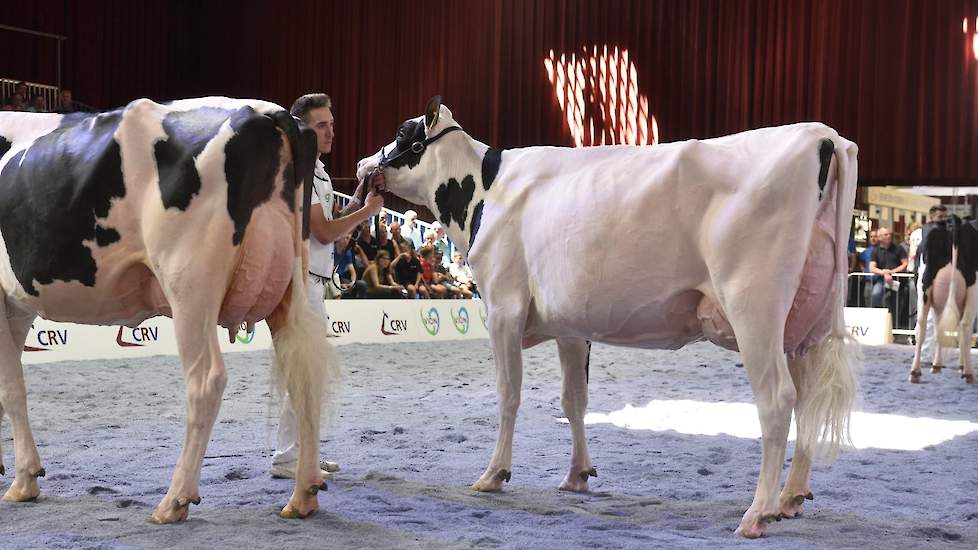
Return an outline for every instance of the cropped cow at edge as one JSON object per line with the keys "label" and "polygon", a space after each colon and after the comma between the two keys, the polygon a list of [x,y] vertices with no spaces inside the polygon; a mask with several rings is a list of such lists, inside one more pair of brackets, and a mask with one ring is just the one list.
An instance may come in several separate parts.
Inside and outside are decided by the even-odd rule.
{"label": "cropped cow at edge", "polygon": [[287,388],[300,419],[300,455],[296,488],[282,516],[303,517],[318,509],[317,493],[323,483],[318,466],[319,422],[322,398],[339,370],[327,352],[323,326],[308,309],[304,279],[308,261],[307,216],[316,146],[311,130],[299,127],[287,111],[266,101],[204,98],[161,104],[139,99],[122,109],[98,114],[0,114],[0,383],[0,417],[9,416],[14,430],[15,479],[2,498],[9,501],[29,501],[39,496],[38,478],[45,475],[28,420],[21,350],[34,317],[66,322],[133,326],[158,314],[172,316],[187,387],[187,428],[183,448],[168,491],[151,518],[160,524],[186,519],[190,503],[199,503],[200,468],[227,379],[218,341],[217,325],[227,328],[232,338],[239,328],[266,319],[274,338],[276,378]]}
{"label": "cropped cow at edge", "polygon": [[913,383],[921,383],[921,356],[926,334],[928,318],[932,311],[938,316],[936,326],[937,340],[931,373],[940,373],[943,368],[942,347],[958,345],[960,364],[959,372],[966,383],[975,384],[975,376],[970,354],[972,343],[973,325],[978,309],[978,287],[975,283],[978,270],[978,231],[973,222],[963,222],[956,216],[951,216],[950,220],[938,224],[926,235],[926,242],[922,243],[928,258],[921,280],[917,311],[918,315],[915,349],[909,380]]}
{"label": "cropped cow at edge", "polygon": [[[846,439],[855,392],[843,315],[846,248],[856,185],[856,146],[822,124],[812,123],[761,129],[716,139],[644,147],[616,146],[586,148],[531,147],[509,150],[494,149],[467,136],[437,96],[428,105],[423,116],[402,123],[394,142],[359,163],[358,176],[362,178],[382,168],[388,191],[431,208],[453,241],[466,249],[488,311],[491,342],[496,362],[500,423],[496,447],[486,471],[472,487],[479,491],[498,491],[511,474],[513,436],[522,380],[521,349],[556,338],[563,375],[562,403],[573,437],[570,468],[560,488],[586,492],[589,476],[597,475],[588,455],[583,420],[587,402],[587,369],[591,341],[636,347],[675,349],[703,338],[741,353],[756,399],[763,436],[762,464],[755,497],[737,531],[748,538],[763,535],[769,520],[798,515],[809,492],[810,465],[820,449],[831,458]],[[796,414],[799,437],[791,468],[779,498],[778,487],[793,408]],[[607,234],[628,235],[628,239],[608,241]],[[655,255],[639,250],[642,245],[655,246]]]}

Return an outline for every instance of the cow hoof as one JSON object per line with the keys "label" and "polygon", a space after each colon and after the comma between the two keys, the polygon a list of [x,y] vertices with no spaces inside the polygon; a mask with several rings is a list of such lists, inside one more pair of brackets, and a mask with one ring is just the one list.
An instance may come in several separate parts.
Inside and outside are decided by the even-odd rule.
{"label": "cow hoof", "polygon": [[39,489],[33,492],[29,491],[23,491],[10,487],[0,500],[7,502],[19,503],[34,502],[39,495]]}
{"label": "cow hoof", "polygon": [[792,497],[782,497],[780,509],[781,518],[792,519],[798,517],[802,514],[804,501],[808,498],[810,500],[811,493],[806,494],[797,494]]}
{"label": "cow hoof", "polygon": [[941,365],[932,365],[931,372],[934,374],[940,374],[942,371],[944,367]]}
{"label": "cow hoof", "polygon": [[487,478],[487,474],[484,474],[482,478],[476,482],[471,487],[472,489],[479,492],[500,492],[504,481],[508,483],[511,478],[511,471],[507,470],[500,470],[494,475]]}
{"label": "cow hoof", "polygon": [[974,374],[962,374],[961,376],[967,384],[974,384],[976,383]]}
{"label": "cow hoof", "polygon": [[750,521],[745,517],[735,532],[736,534],[749,539],[756,539],[765,535],[767,530],[767,521]]}
{"label": "cow hoof", "polygon": [[312,515],[317,511],[314,509],[305,513],[302,512],[290,504],[285,506],[279,514],[280,517],[284,519],[306,519]]}
{"label": "cow hoof", "polygon": [[911,372],[909,377],[909,381],[910,383],[919,384],[921,381],[921,372]]}

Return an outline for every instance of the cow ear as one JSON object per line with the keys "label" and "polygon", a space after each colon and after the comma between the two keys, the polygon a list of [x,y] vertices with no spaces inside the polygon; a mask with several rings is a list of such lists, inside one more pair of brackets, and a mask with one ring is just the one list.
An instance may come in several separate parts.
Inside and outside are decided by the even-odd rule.
{"label": "cow ear", "polygon": [[438,121],[442,99],[440,95],[436,95],[429,100],[425,109],[425,127],[430,130]]}

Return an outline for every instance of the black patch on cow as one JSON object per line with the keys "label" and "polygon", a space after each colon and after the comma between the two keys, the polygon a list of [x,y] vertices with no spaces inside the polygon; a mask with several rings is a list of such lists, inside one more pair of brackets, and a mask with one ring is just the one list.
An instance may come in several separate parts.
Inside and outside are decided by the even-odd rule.
{"label": "black patch on cow", "polygon": [[936,224],[929,230],[920,246],[926,251],[926,260],[925,269],[921,277],[921,288],[926,300],[926,292],[932,285],[936,275],[939,270],[950,263],[952,252],[952,233],[947,223],[941,222]]}
{"label": "black patch on cow", "polygon": [[309,235],[309,216],[313,186],[313,177],[318,151],[317,137],[314,131],[303,123],[301,119],[294,117],[286,111],[278,111],[268,115],[285,134],[291,147],[292,155],[292,160],[285,168],[285,182],[281,194],[282,200],[286,202],[291,212],[295,210],[295,186],[303,185],[303,202],[302,206],[303,218],[302,233],[303,239],[307,239]]}
{"label": "black patch on cow", "polygon": [[482,160],[482,183],[484,190],[488,191],[495,180],[501,164],[501,159],[502,149],[493,148],[489,148]]}
{"label": "black patch on cow", "polygon": [[0,159],[11,149],[12,143],[2,136],[0,136]]}
{"label": "black patch on cow", "polygon": [[440,215],[440,221],[446,228],[453,219],[462,231],[464,231],[469,208],[475,189],[475,182],[472,175],[466,175],[460,183],[452,177],[447,182],[440,185],[435,194],[436,206]]}
{"label": "black patch on cow", "polygon": [[973,286],[976,281],[976,271],[978,271],[978,231],[972,223],[963,223],[958,227],[957,241],[958,249],[957,268],[963,275],[967,287]]}
{"label": "black patch on cow", "polygon": [[834,143],[828,138],[821,140],[819,147],[819,158],[820,166],[818,179],[819,195],[819,201],[821,199],[827,180],[831,159],[834,152]]}
{"label": "black patch on cow", "polygon": [[251,107],[244,107],[231,114],[230,123],[236,133],[225,146],[225,172],[228,184],[227,208],[235,228],[232,238],[233,245],[239,245],[242,241],[254,210],[269,199],[274,191],[275,177],[278,171],[282,144],[275,121],[268,117],[257,113]]}
{"label": "black patch on cow", "polygon": [[120,240],[121,236],[114,228],[105,228],[101,226],[96,226],[95,231],[95,239],[98,246],[104,247]]}
{"label": "black patch on cow", "polygon": [[56,129],[36,139],[29,149],[17,153],[0,171],[0,227],[15,276],[29,294],[39,296],[35,283],[50,284],[56,280],[77,281],[86,286],[95,286],[97,267],[90,250],[82,243],[93,240],[100,247],[119,240],[119,233],[104,224],[113,199],[125,197],[120,148],[114,135],[122,119],[122,110],[99,114],[76,113],[64,116]]}
{"label": "black patch on cow", "polygon": [[481,219],[484,206],[484,201],[480,201],[476,206],[473,212],[472,220],[470,226],[469,250],[471,251],[477,234],[481,225]]}
{"label": "black patch on cow", "polygon": [[418,142],[422,142],[426,139],[425,128],[424,124],[420,121],[414,120],[409,120],[401,124],[395,140],[396,146],[396,151],[388,153],[388,156],[400,155],[387,165],[389,168],[398,168],[406,166],[410,169],[418,165],[423,154],[424,150],[419,153],[415,153],[411,151],[412,144]]}
{"label": "black patch on cow", "polygon": [[154,146],[154,152],[159,174],[159,185],[164,208],[177,208],[184,211],[188,208],[193,197],[199,193],[201,186],[201,179],[195,165],[195,159],[216,135],[233,111],[211,107],[204,107],[194,110],[170,113],[162,120],[162,127],[167,137],[156,142]]}

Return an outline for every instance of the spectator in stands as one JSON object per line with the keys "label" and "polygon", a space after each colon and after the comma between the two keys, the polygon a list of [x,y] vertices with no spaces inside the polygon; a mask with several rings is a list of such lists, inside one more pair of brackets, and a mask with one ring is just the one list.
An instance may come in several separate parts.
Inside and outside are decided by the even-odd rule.
{"label": "spectator in stands", "polygon": [[[402,236],[402,227],[400,223],[395,221],[390,226],[391,240],[393,243],[396,254],[395,255],[395,263],[398,256],[406,251],[406,244],[412,241]],[[412,249],[414,249],[413,242],[412,244]]]}
{"label": "spectator in stands", "polygon": [[906,251],[894,244],[890,229],[884,227],[877,230],[878,245],[873,252],[870,262],[870,272],[882,277],[874,283],[871,298],[871,307],[883,307],[884,289],[899,291],[900,283],[892,276],[897,273],[905,272],[908,265],[908,260]]}
{"label": "spectator in stands", "polygon": [[379,234],[375,237],[377,238],[378,250],[386,250],[391,258],[395,258],[398,253],[393,241],[388,233],[386,222],[382,217],[379,222]]}
{"label": "spectator in stands", "polygon": [[435,280],[434,263],[434,249],[431,247],[423,246],[420,251],[420,262],[422,271],[421,276],[421,281],[431,298],[445,298],[447,294],[447,288]]}
{"label": "spectator in stands", "polygon": [[366,284],[357,278],[357,272],[354,265],[354,256],[351,244],[351,235],[347,233],[334,242],[334,274],[327,297],[331,299],[348,298],[361,298],[365,297]]}
{"label": "spectator in stands", "polygon": [[[907,237],[904,242],[907,246],[908,254],[908,267],[907,271],[910,273],[915,273],[916,265],[915,266],[916,253],[918,246],[919,248],[922,224],[915,222],[908,227],[907,233]],[[912,317],[917,314],[916,304],[917,299],[916,292],[916,282],[914,278],[907,278],[909,298],[909,312]]]}
{"label": "spectator in stands", "polygon": [[463,261],[463,256],[461,252],[456,251],[453,256],[453,262],[449,267],[449,271],[456,282],[458,287],[469,292],[470,297],[477,292],[470,267]]}
{"label": "spectator in stands", "polygon": [[82,110],[75,104],[71,89],[64,88],[60,90],[59,100],[59,104],[55,112],[65,114],[80,111]]}
{"label": "spectator in stands", "polygon": [[410,241],[404,240],[402,244],[403,250],[392,262],[391,267],[394,271],[395,281],[406,289],[408,298],[415,299],[419,294],[425,298],[429,298],[429,294],[422,282],[422,269],[421,264]]}
{"label": "spectator in stands", "polygon": [[362,252],[369,261],[373,261],[379,248],[378,244],[378,240],[371,232],[371,224],[370,220],[366,220],[359,226],[358,233],[358,237],[355,244]]}
{"label": "spectator in stands", "polygon": [[472,297],[472,293],[460,287],[450,273],[444,261],[441,251],[436,248],[434,250],[434,278],[436,283],[441,284],[446,288],[449,297],[458,298],[465,298],[467,299]]}
{"label": "spectator in stands", "polygon": [[31,105],[25,110],[29,112],[41,113],[45,113],[49,112],[47,106],[45,96],[38,94],[33,97]]}
{"label": "spectator in stands", "polygon": [[444,266],[448,267],[449,261],[449,244],[443,228],[439,222],[435,221],[431,226],[430,230],[425,235],[425,244],[431,246],[436,249],[436,256],[439,251]]}
{"label": "spectator in stands", "polygon": [[407,297],[407,292],[403,285],[400,285],[395,282],[392,275],[390,255],[387,251],[382,249],[378,251],[374,261],[369,264],[364,274],[364,281],[366,284],[366,297],[375,299],[382,298],[403,298]]}
{"label": "spectator in stands", "polygon": [[[867,240],[867,245],[863,251],[859,254],[859,271],[863,273],[869,273],[869,267],[872,256],[878,243],[877,230],[872,230],[868,233]],[[862,307],[867,307],[872,290],[872,285],[878,277],[863,277],[862,284],[863,284],[862,301],[858,304]]]}
{"label": "spectator in stands", "polygon": [[24,96],[19,93],[14,93],[9,99],[7,103],[4,107],[4,110],[17,111],[21,111],[26,110],[27,106],[24,99]]}
{"label": "spectator in stands", "polygon": [[417,223],[417,213],[413,210],[407,210],[404,214],[405,222],[401,228],[402,232],[402,236],[406,239],[410,240],[416,249],[420,248],[423,243],[421,227]]}
{"label": "spectator in stands", "polygon": [[15,86],[15,93],[20,95],[20,96],[25,103],[29,96],[29,92],[27,83],[23,81],[19,81]]}

